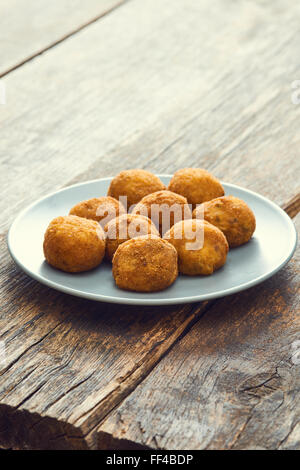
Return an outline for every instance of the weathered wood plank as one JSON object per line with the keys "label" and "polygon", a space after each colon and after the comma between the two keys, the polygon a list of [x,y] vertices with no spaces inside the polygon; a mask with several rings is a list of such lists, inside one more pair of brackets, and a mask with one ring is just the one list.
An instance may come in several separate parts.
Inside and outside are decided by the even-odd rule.
{"label": "weathered wood plank", "polygon": [[[300,333],[299,270],[300,252],[299,248],[297,254],[286,268],[263,284],[237,295],[220,300],[206,312],[191,330],[156,367],[148,377],[135,390],[104,422],[99,429],[99,448],[117,449],[138,446],[167,449],[300,449],[300,394],[300,374],[299,353],[295,356],[297,341],[299,352]],[[300,214],[295,221],[300,230]]]}
{"label": "weathered wood plank", "polygon": [[7,267],[14,276],[14,285],[4,276],[2,310],[0,318],[0,340],[5,342],[8,363],[0,373],[0,443],[5,446],[39,448],[85,448],[94,445],[94,428],[101,419],[137,386],[184,331],[191,326],[212,303],[193,307],[149,309],[105,305],[66,296],[52,291],[31,280],[13,266]]}
{"label": "weathered wood plank", "polygon": [[0,3],[0,42],[1,46],[0,69],[0,77],[6,74],[50,48],[69,37],[73,34],[100,18],[124,2],[122,0],[88,0],[83,3],[79,0],[61,0],[58,2],[50,2],[46,0],[40,0],[37,2],[33,0],[11,0],[7,2],[4,1]]}
{"label": "weathered wood plank", "polygon": [[[299,107],[291,105],[286,89],[285,74],[291,76],[297,72],[294,61],[298,51],[298,27],[295,10],[281,9],[279,1],[268,5],[227,2],[199,2],[172,0],[137,2],[133,0],[126,7],[109,16],[6,77],[9,105],[1,107],[0,225],[4,230],[20,208],[37,197],[70,181],[105,176],[129,167],[140,166],[159,172],[170,172],[181,166],[203,165],[225,179],[263,192],[281,203],[294,194],[297,182],[297,135]],[[139,383],[181,333],[192,324],[205,306],[196,311],[189,307],[169,309],[144,309],[110,306],[74,299],[46,289],[16,270],[2,248],[2,282],[0,330],[4,340],[8,342],[8,366],[0,378],[0,442],[2,446],[54,448],[93,446],[93,431],[103,417]],[[253,49],[260,52],[253,58]]]}
{"label": "weathered wood plank", "polygon": [[[1,162],[0,183],[0,200],[4,201],[0,216],[0,227],[5,228],[21,208],[38,197],[66,184],[93,163],[89,175],[95,178],[115,173],[120,167],[143,166],[151,170],[170,172],[184,165],[216,166],[228,156],[232,156],[232,170],[229,181],[243,183],[242,168],[246,167],[254,175],[251,188],[264,191],[266,178],[273,192],[268,194],[280,204],[295,193],[294,173],[299,167],[298,150],[299,146],[298,127],[300,107],[290,104],[290,83],[298,74],[296,59],[299,53],[298,3],[287,9],[278,1],[270,3],[223,2],[219,0],[200,2],[176,0],[146,0],[142,2],[133,0],[124,6],[5,78],[8,105],[0,107],[1,130],[0,147]],[[252,169],[252,157],[258,154],[260,158]],[[277,185],[281,187],[282,200],[278,198]],[[284,181],[277,179],[284,173]]]}
{"label": "weathered wood plank", "polygon": [[[58,293],[40,285],[20,272],[7,259],[2,239],[1,258],[5,261],[1,276],[2,283],[0,325],[0,340],[5,343],[6,361],[0,371],[0,444],[6,446],[40,448],[84,448],[88,445],[86,436],[100,421],[151,369],[159,359],[204,309],[206,305],[160,308],[148,308],[111,305],[78,299]],[[8,269],[10,274],[8,279],[4,274]]]}

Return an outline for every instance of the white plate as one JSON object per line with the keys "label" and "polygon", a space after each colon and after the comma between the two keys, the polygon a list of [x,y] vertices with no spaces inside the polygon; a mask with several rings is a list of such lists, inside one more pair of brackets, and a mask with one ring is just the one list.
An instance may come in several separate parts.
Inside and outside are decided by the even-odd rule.
{"label": "white plate", "polygon": [[[199,276],[191,277],[180,275],[174,284],[166,290],[153,293],[137,293],[120,290],[115,286],[111,270],[111,265],[105,262],[96,269],[85,273],[69,274],[56,270],[48,265],[44,260],[42,245],[44,233],[50,221],[57,216],[68,214],[70,208],[80,201],[94,197],[106,195],[111,178],[107,178],[74,185],[42,198],[23,211],[15,220],[10,229],[8,236],[8,245],[11,256],[20,268],[33,278],[50,287],[69,294],[99,301],[127,304],[154,305],[172,304],[202,301],[235,293],[260,283],[274,274],[289,261],[296,247],[297,237],[294,225],[288,215],[279,207],[267,199],[251,191],[226,183],[222,183],[227,195],[231,194],[245,200],[255,213],[257,224],[256,232],[250,242],[238,248],[230,250],[225,266],[210,276],[203,277]],[[164,183],[168,183],[170,176],[164,175],[160,177]]]}

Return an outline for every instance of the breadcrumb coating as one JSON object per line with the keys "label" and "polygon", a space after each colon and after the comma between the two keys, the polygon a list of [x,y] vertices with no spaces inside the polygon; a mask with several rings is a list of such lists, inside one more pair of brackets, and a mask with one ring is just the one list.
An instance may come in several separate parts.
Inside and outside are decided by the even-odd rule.
{"label": "breadcrumb coating", "polygon": [[203,210],[204,208],[204,219],[219,228],[224,233],[231,248],[236,247],[248,242],[254,233],[256,226],[256,222],[254,214],[248,205],[242,200],[233,196],[224,196],[204,203],[202,207],[200,206],[194,210],[193,215],[194,218],[202,217]]}
{"label": "breadcrumb coating", "polygon": [[43,246],[45,258],[50,265],[63,271],[75,273],[90,270],[96,267],[102,262],[105,252],[105,239],[103,230],[99,224],[95,221],[71,215],[54,218],[49,225],[45,233]]}
{"label": "breadcrumb coating", "polygon": [[164,240],[158,237],[151,238],[145,237],[139,237],[130,240],[119,246],[113,258],[113,275],[117,286],[122,289],[140,292],[153,292],[165,289],[175,282],[178,274],[177,252],[171,244]]}
{"label": "breadcrumb coating", "polygon": [[193,219],[175,224],[165,235],[164,239],[168,240],[177,250],[179,262],[179,272],[189,275],[210,275],[225,264],[228,251],[228,244],[225,236],[218,228],[204,221]]}
{"label": "breadcrumb coating", "polygon": [[189,204],[192,204],[194,210],[196,205],[215,198],[224,195],[224,189],[219,180],[206,170],[198,168],[186,168],[176,171],[169,184],[168,189],[187,198]]}
{"label": "breadcrumb coating", "polygon": [[114,177],[110,184],[107,195],[113,197],[118,200],[122,196],[127,196],[127,210],[140,201],[143,197],[156,191],[165,189],[165,186],[157,176],[148,171],[140,169],[132,169],[120,172],[116,177]]}

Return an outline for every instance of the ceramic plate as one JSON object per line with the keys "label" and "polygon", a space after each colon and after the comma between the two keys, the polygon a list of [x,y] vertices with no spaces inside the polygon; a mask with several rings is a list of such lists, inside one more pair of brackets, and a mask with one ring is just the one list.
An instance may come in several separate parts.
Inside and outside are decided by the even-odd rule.
{"label": "ceramic plate", "polygon": [[[42,245],[44,233],[50,221],[57,216],[68,214],[70,208],[80,201],[87,199],[106,195],[111,178],[106,178],[87,182],[71,186],[42,198],[23,211],[15,220],[10,229],[8,236],[8,245],[11,256],[20,268],[37,281],[65,293],[98,301],[128,304],[153,305],[172,304],[203,301],[228,295],[244,290],[261,282],[273,275],[289,261],[295,249],[297,238],[295,227],[288,215],[279,207],[269,200],[249,190],[227,183],[223,183],[226,195],[230,194],[245,200],[255,213],[257,224],[256,232],[250,242],[230,251],[225,266],[210,276],[204,277],[199,276],[191,277],[180,275],[174,284],[166,290],[154,293],[137,293],[120,290],[115,286],[110,263],[102,263],[97,269],[85,273],[69,274],[51,268],[44,260]],[[160,177],[164,183],[168,183],[170,176],[162,175]]]}

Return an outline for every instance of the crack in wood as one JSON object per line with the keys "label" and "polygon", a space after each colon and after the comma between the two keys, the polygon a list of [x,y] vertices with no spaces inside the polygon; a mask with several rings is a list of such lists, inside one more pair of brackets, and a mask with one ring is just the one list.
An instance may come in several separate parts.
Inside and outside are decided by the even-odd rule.
{"label": "crack in wood", "polygon": [[59,322],[57,325],[44,335],[37,341],[33,343],[27,348],[16,358],[6,367],[1,371],[0,372],[0,376],[4,375],[7,371],[8,371],[25,355],[36,346],[43,342],[45,338],[46,338],[62,324],[64,322]]}
{"label": "crack in wood", "polygon": [[[117,406],[151,371],[157,364],[170,350],[183,335],[185,335],[197,320],[200,307],[198,303],[192,310],[189,318],[178,327],[179,328],[163,341],[151,348],[136,367],[129,372],[125,377],[118,379],[119,385],[108,393],[106,397],[95,404],[94,407],[88,410],[74,419],[70,418],[74,425],[81,427],[85,436],[89,435],[99,424],[111,410]],[[86,433],[84,431],[91,416],[95,421],[92,427],[88,426]],[[204,311],[200,310],[200,317],[204,314],[211,305],[206,305]],[[101,411],[97,412],[101,406]],[[98,413],[98,419],[95,418]]]}
{"label": "crack in wood", "polygon": [[290,436],[293,432],[297,425],[299,425],[300,420],[299,422],[299,420],[295,422],[291,427],[288,433],[283,440],[279,443],[278,448],[279,449],[286,443]]}

